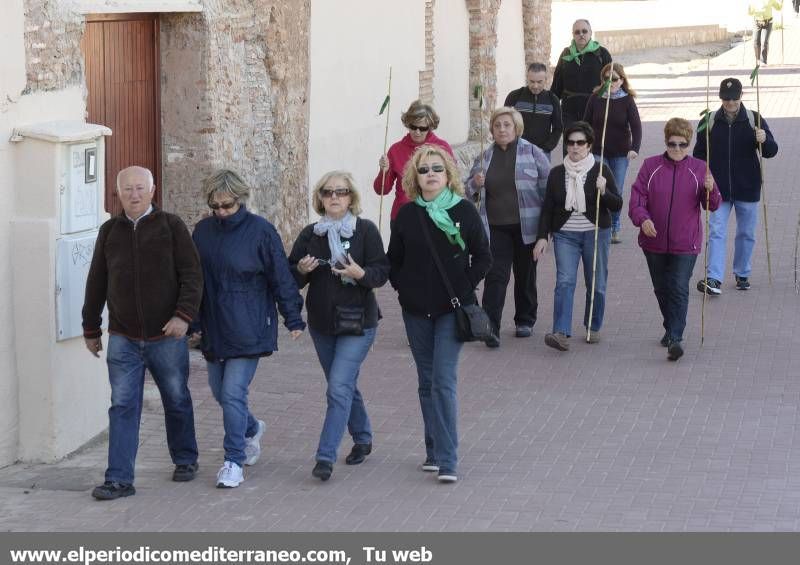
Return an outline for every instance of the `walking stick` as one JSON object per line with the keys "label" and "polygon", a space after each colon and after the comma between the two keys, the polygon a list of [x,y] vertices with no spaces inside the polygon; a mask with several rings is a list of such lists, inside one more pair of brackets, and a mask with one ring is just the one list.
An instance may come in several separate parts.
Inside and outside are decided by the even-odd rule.
{"label": "walking stick", "polygon": [[783,66],[784,62],[784,18],[783,11],[781,11],[781,63]]}
{"label": "walking stick", "polygon": [[[590,306],[587,327],[587,333],[586,342],[590,343],[596,281],[597,245],[598,245],[599,223],[600,191],[596,189],[596,204],[595,215],[594,238],[593,260],[592,269],[592,280],[590,300]],[[606,133],[607,120],[608,116],[611,96],[611,81],[615,67],[612,61],[608,79],[605,82],[600,92],[605,91],[607,97],[604,116],[603,129],[601,140],[600,165],[600,173],[602,176],[603,166],[604,144]]]}
{"label": "walking stick", "polygon": [[796,294],[800,294],[800,283],[798,280],[798,252],[800,248],[800,216],[799,214],[796,230],[795,240],[794,255],[794,280],[795,290]]}
{"label": "walking stick", "polygon": [[[386,110],[386,119],[383,150],[383,156],[387,153],[388,134],[390,110],[391,90],[392,72],[392,68],[390,64],[389,68],[389,72],[387,94],[383,102],[379,111],[380,116]],[[385,184],[386,168],[382,168],[381,184],[381,188],[379,204],[379,232],[381,232],[382,226],[383,198],[385,191]]]}
{"label": "walking stick", "polygon": [[[773,284],[772,283],[771,255],[770,251],[768,225],[767,198],[764,178],[763,151],[762,143],[758,142],[759,161],[760,171],[762,207],[765,233],[765,241],[767,253],[767,261],[769,285]],[[755,79],[757,98],[757,128],[761,129],[760,95],[759,80],[759,65],[757,65],[751,75],[751,79]]]}
{"label": "walking stick", "polygon": [[[704,288],[701,311],[701,348],[704,343],[704,332],[705,308],[707,299],[708,279],[708,250],[710,235],[710,191],[706,188],[705,228],[704,255]],[[710,109],[710,57],[707,61],[707,104],[705,112],[705,128],[706,150],[706,178],[710,173],[710,128],[709,128],[711,116]]]}
{"label": "walking stick", "polygon": [[485,189],[485,178],[484,155],[484,140],[483,107],[483,86],[482,83],[476,85],[473,92],[473,97],[478,100],[479,112],[479,131],[481,174],[484,178],[484,185],[480,188],[476,194],[476,204],[478,212],[480,213],[481,205],[481,200],[480,191]]}

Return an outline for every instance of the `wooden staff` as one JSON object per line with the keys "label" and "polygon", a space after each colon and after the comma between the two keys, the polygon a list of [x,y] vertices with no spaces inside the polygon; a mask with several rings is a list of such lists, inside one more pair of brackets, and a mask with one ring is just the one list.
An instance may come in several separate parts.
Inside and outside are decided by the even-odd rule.
{"label": "wooden staff", "polygon": [[[758,142],[761,188],[761,193],[763,216],[765,235],[765,241],[767,253],[768,274],[769,284],[773,284],[772,283],[771,255],[770,251],[768,225],[767,198],[765,186],[764,173],[762,143]],[[757,65],[754,71],[757,97],[757,128],[761,130],[760,92],[759,83],[759,66]]]}
{"label": "wooden staff", "polygon": [[798,252],[800,249],[800,216],[799,214],[796,229],[795,241],[794,254],[794,280],[795,290],[796,294],[800,294],[800,281],[798,281]]}
{"label": "wooden staff", "polygon": [[784,23],[783,8],[781,11],[781,63],[783,66],[784,62]]}
{"label": "wooden staff", "polygon": [[[593,313],[596,282],[596,274],[597,252],[599,229],[600,190],[596,188],[596,202],[594,234],[594,242],[592,272],[592,280],[590,300],[590,306],[587,327],[587,335],[586,340],[589,344],[591,337],[591,329]],[[605,141],[607,121],[609,111],[611,95],[611,87],[612,79],[615,67],[612,60],[609,77],[605,82],[604,87],[607,97],[604,116],[603,129],[601,140],[600,167],[600,175],[602,175],[603,169],[604,141]]]}
{"label": "wooden staff", "polygon": [[[388,133],[390,112],[391,96],[392,68],[390,64],[389,69],[389,74],[387,92],[386,96],[379,112],[379,115],[385,111],[386,111],[386,120],[384,137],[383,152],[384,157],[387,153]],[[381,232],[382,226],[383,199],[385,191],[385,187],[384,185],[387,168],[382,168],[380,200],[379,201],[379,232]]]}
{"label": "wooden staff", "polygon": [[[705,229],[704,254],[704,288],[701,311],[701,348],[704,343],[704,332],[705,308],[707,299],[708,279],[708,251],[710,235],[710,191],[706,189]],[[710,122],[711,118],[710,105],[710,57],[707,61],[707,102],[705,119],[706,159],[706,178],[710,173]]]}
{"label": "wooden staff", "polygon": [[483,103],[484,99],[483,94],[483,85],[482,82],[474,87],[473,97],[478,101],[479,113],[479,133],[481,174],[484,179],[484,184],[478,190],[476,194],[476,204],[478,212],[480,213],[481,205],[481,190],[485,190],[485,177],[484,154],[484,141],[485,141],[483,117]]}

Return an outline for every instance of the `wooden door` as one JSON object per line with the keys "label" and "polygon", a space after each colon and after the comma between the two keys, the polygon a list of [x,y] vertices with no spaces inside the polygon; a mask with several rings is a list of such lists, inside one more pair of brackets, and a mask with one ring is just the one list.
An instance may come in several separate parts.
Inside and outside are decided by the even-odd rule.
{"label": "wooden door", "polygon": [[159,84],[159,29],[157,16],[153,14],[111,14],[88,16],[82,46],[86,64],[86,78],[88,93],[87,110],[89,122],[108,126],[112,131],[112,136],[106,138],[105,173],[106,177],[105,210],[113,214],[120,213],[121,207],[116,192],[116,175],[122,169],[131,165],[140,165],[153,171],[156,187],[155,203],[161,203],[161,161]]}

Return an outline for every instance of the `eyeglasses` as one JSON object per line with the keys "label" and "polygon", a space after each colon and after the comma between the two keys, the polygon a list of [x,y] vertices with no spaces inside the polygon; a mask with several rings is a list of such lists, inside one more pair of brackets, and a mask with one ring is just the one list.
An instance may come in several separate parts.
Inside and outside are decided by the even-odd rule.
{"label": "eyeglasses", "polygon": [[422,175],[428,174],[431,170],[436,173],[441,173],[445,171],[445,167],[439,164],[435,164],[429,167],[425,165],[421,166],[417,168],[417,173]]}
{"label": "eyeglasses", "polygon": [[578,36],[578,35],[587,34],[590,32],[588,29],[580,29],[576,30],[573,30],[573,35]]}
{"label": "eyeglasses", "polygon": [[621,77],[617,76],[613,76],[609,79],[608,75],[607,77],[606,75],[605,80],[611,80],[615,82],[621,80]]}
{"label": "eyeglasses", "polygon": [[567,146],[577,146],[582,147],[586,145],[588,143],[586,139],[568,139],[566,142]]}
{"label": "eyeglasses", "polygon": [[688,142],[667,142],[667,146],[670,148],[674,149],[679,148],[684,149],[688,148],[689,144]]}
{"label": "eyeglasses", "polygon": [[430,127],[428,126],[424,126],[410,125],[406,128],[412,131],[426,132],[429,131]]}
{"label": "eyeglasses", "polygon": [[209,208],[213,210],[220,210],[218,209],[228,210],[233,209],[238,203],[238,199],[234,199],[234,200],[222,203],[212,202],[208,204]]}
{"label": "eyeglasses", "polygon": [[320,194],[322,198],[331,198],[334,194],[338,197],[344,197],[350,194],[351,190],[349,188],[345,188],[327,189],[324,188],[320,190]]}

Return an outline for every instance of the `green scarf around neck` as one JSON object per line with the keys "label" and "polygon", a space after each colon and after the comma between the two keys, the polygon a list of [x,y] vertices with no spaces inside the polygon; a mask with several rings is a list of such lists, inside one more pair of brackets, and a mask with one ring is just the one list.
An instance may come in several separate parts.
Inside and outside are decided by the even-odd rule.
{"label": "green scarf around neck", "polygon": [[561,58],[566,62],[575,61],[577,65],[581,65],[581,56],[588,53],[592,53],[596,51],[600,48],[600,44],[594,40],[589,41],[584,49],[578,52],[574,39],[569,46],[570,53]]}
{"label": "green scarf around neck", "polygon": [[413,202],[425,209],[427,213],[438,229],[444,232],[448,240],[452,244],[458,244],[463,251],[466,245],[461,236],[459,227],[455,225],[452,219],[446,211],[460,202],[462,198],[453,192],[449,187],[445,187],[433,201],[425,201],[420,194]]}

